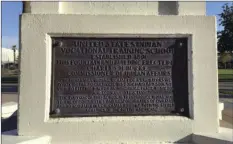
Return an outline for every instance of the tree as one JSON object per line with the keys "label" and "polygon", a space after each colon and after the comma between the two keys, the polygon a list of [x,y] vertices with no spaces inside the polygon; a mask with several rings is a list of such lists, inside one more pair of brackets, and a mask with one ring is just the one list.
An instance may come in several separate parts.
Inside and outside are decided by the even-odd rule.
{"label": "tree", "polygon": [[223,11],[220,15],[219,13],[220,18],[220,20],[219,18],[220,23],[219,25],[224,27],[224,29],[218,32],[218,51],[221,53],[228,51],[226,52],[232,52],[233,50],[233,3],[232,1],[231,6],[227,4],[223,5]]}
{"label": "tree", "polygon": [[16,58],[16,63],[19,63],[19,54]]}
{"label": "tree", "polygon": [[232,55],[229,53],[222,53],[220,56],[220,63],[221,61],[223,65],[224,63],[224,67],[226,70],[226,65],[228,61],[229,63],[232,59]]}

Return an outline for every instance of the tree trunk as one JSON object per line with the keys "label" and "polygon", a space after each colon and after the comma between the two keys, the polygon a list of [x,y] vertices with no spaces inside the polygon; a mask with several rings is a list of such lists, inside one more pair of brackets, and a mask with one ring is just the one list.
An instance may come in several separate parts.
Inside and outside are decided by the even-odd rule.
{"label": "tree trunk", "polygon": [[14,56],[13,54],[14,58],[14,65],[16,60],[15,52],[15,48],[13,51]]}

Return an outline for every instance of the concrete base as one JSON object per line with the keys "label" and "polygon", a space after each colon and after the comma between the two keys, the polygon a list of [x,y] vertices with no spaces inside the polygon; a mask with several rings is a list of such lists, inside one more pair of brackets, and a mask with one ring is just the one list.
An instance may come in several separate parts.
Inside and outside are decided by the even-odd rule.
{"label": "concrete base", "polygon": [[[233,129],[221,128],[220,129],[220,133],[216,134],[203,135],[201,134],[193,134],[192,136],[192,140],[194,140],[190,143],[188,144],[232,144],[233,142],[233,138],[232,133],[233,135]],[[3,133],[2,138],[2,143],[5,144],[54,144],[56,143],[51,143],[52,138],[49,136],[32,137],[18,136],[17,135],[17,130],[12,130],[14,131],[10,131]],[[172,144],[170,143],[163,143],[166,144]],[[162,143],[164,142],[159,142]],[[182,144],[184,144],[183,142]]]}
{"label": "concrete base", "polygon": [[21,136],[17,136],[17,130],[12,130],[14,131],[8,131],[3,133],[2,136],[2,143],[5,144],[50,144],[51,142],[51,137],[49,136],[41,136],[33,137]]}
{"label": "concrete base", "polygon": [[220,102],[219,103],[219,120],[222,120],[222,112],[224,109],[224,103]]}
{"label": "concrete base", "polygon": [[193,142],[196,144],[232,144],[233,142],[233,129],[223,128],[221,127],[219,130],[221,131],[217,134],[207,134],[209,135],[203,134],[205,135],[201,134],[194,134],[193,137]]}
{"label": "concrete base", "polygon": [[2,132],[16,129],[17,127],[17,117],[18,103],[16,102],[6,102],[8,103],[3,103],[2,106],[1,124],[2,124],[1,130]]}
{"label": "concrete base", "polygon": [[18,111],[18,103],[14,102],[7,102],[9,103],[4,103],[2,106],[2,113],[1,118],[4,119],[8,118],[12,116],[15,116],[16,114],[17,109]]}

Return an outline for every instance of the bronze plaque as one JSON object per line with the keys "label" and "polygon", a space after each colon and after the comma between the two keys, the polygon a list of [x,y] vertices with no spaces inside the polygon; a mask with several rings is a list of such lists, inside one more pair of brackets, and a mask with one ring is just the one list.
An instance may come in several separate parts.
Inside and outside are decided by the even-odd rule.
{"label": "bronze plaque", "polygon": [[52,70],[51,93],[51,106],[50,117],[57,117],[84,116],[117,116],[148,115],[176,115],[189,116],[188,101],[187,48],[188,38],[129,38],[83,37],[52,37]]}

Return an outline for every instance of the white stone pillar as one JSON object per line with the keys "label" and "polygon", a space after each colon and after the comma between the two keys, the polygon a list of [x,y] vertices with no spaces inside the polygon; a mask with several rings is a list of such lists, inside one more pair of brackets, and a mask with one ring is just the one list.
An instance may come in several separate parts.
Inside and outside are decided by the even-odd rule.
{"label": "white stone pillar", "polygon": [[206,15],[206,2],[204,1],[200,1],[196,2],[194,1],[190,2],[184,1],[179,1],[178,4],[178,15]]}
{"label": "white stone pillar", "polygon": [[60,2],[54,2],[32,1],[26,1],[28,2],[24,2],[23,7],[24,10],[22,11],[25,13],[40,14],[56,14],[60,13],[59,10],[59,6]]}
{"label": "white stone pillar", "polygon": [[81,14],[100,15],[158,15],[158,10],[157,12],[158,6],[158,2],[59,2],[61,3],[60,12],[66,14]]}

